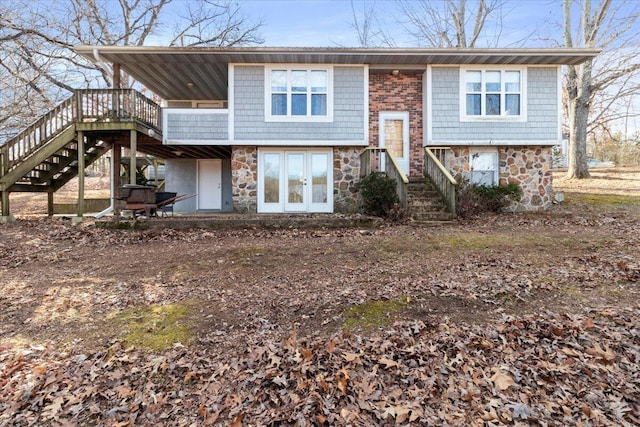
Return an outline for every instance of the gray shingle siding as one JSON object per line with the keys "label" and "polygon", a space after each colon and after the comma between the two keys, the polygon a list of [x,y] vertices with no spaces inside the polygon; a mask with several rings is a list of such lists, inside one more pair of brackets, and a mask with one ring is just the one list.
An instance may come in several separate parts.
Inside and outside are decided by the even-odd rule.
{"label": "gray shingle siding", "polygon": [[557,71],[555,67],[527,68],[527,122],[460,122],[459,104],[460,102],[459,67],[434,67],[432,73],[432,137],[434,141],[482,140],[511,141],[556,140],[558,136],[558,116]]}
{"label": "gray shingle siding", "polygon": [[364,121],[365,113],[364,90],[364,69],[360,67],[336,67],[333,72],[334,82],[333,94],[334,100],[333,122],[265,122],[265,110],[264,66],[236,66],[234,70],[234,104],[235,140],[364,140]]}
{"label": "gray shingle siding", "polygon": [[166,137],[167,141],[205,141],[228,140],[228,113],[194,114],[189,111],[183,113],[167,113]]}

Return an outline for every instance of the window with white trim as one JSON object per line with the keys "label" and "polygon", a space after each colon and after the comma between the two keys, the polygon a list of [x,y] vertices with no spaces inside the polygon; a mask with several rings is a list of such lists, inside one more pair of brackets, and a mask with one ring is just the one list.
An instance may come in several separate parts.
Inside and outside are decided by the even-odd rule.
{"label": "window with white trim", "polygon": [[498,185],[498,155],[497,151],[494,150],[490,151],[471,151],[469,160],[470,174],[470,182],[475,184],[489,186]]}
{"label": "window with white trim", "polygon": [[287,68],[274,67],[266,69],[265,119],[272,121],[326,121],[332,119],[332,73],[330,68],[315,67],[311,68],[301,68],[297,67]]}
{"label": "window with white trim", "polygon": [[480,69],[468,68],[461,70],[461,116],[465,119],[515,119],[524,118],[525,92],[524,87],[525,69]]}

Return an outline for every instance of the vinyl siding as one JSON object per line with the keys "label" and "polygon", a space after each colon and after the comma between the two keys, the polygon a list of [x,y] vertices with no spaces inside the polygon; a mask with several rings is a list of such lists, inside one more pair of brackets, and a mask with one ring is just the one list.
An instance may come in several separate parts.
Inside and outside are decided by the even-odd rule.
{"label": "vinyl siding", "polygon": [[333,94],[334,102],[333,122],[265,122],[265,107],[264,66],[235,66],[234,71],[234,107],[235,141],[248,140],[258,141],[263,140],[297,141],[312,140],[343,140],[364,141],[365,112],[364,93],[364,67],[336,67],[333,72],[334,80]]}
{"label": "vinyl siding", "polygon": [[459,69],[455,67],[434,67],[432,74],[432,140],[437,142],[456,141],[507,141],[511,142],[539,140],[543,141],[556,140],[558,136],[558,118],[557,71],[555,67],[527,68],[527,122],[503,122],[499,121],[485,122],[460,122]]}
{"label": "vinyl siding", "polygon": [[209,144],[213,141],[228,141],[228,113],[219,111],[208,113],[204,110],[194,109],[185,109],[183,110],[177,110],[167,111],[165,115],[165,126],[163,133],[165,139],[165,143],[174,144],[178,144],[182,142]]}

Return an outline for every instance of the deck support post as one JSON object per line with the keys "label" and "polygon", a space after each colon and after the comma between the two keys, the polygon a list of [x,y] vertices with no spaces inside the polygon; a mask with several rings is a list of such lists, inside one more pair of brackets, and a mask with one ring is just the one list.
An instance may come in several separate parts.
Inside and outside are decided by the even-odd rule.
{"label": "deck support post", "polygon": [[118,199],[120,196],[120,190],[121,182],[120,178],[121,170],[122,148],[120,143],[114,142],[112,145],[111,172],[112,192],[111,191],[112,205],[114,210],[114,214],[117,218],[120,214],[120,208],[118,203]]}
{"label": "deck support post", "polygon": [[54,215],[54,191],[50,189],[50,190],[47,191],[47,213],[50,218]]}
{"label": "deck support post", "polygon": [[[14,217],[10,215],[9,198],[9,192],[6,187],[5,190],[0,192],[0,224],[10,222],[14,220]],[[0,151],[0,179],[8,173],[8,154]]]}
{"label": "deck support post", "polygon": [[137,130],[130,130],[130,149],[129,178],[130,184],[135,185],[137,176]]}
{"label": "deck support post", "polygon": [[121,75],[120,71],[121,67],[119,63],[114,63],[112,64],[113,76],[113,89],[120,89],[121,87]]}
{"label": "deck support post", "polygon": [[9,191],[1,191],[1,209],[0,224],[14,221],[16,219],[10,214],[9,203]]}
{"label": "deck support post", "polygon": [[84,133],[81,131],[77,131],[77,149],[78,155],[77,159],[78,177],[78,205],[77,216],[73,220],[74,223],[78,223],[84,221],[83,214],[85,209],[84,196],[85,182],[84,178],[85,172],[85,152]]}

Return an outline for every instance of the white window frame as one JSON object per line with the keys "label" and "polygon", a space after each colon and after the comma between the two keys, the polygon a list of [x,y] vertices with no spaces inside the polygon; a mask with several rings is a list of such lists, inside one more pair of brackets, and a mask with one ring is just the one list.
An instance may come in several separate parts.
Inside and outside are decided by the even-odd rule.
{"label": "white window frame", "polygon": [[[265,122],[333,122],[333,67],[320,65],[296,65],[284,64],[265,67],[264,86],[265,91],[264,100]],[[311,97],[312,93],[308,89],[307,110],[307,115],[291,115],[291,109],[292,105],[291,100],[292,96],[291,83],[291,71],[327,71],[327,115],[311,115]],[[287,115],[273,115],[271,112],[272,103],[271,99],[271,75],[273,71],[287,71]]]}
{"label": "white window frame", "polygon": [[480,149],[470,150],[469,157],[469,179],[471,183],[476,183],[473,179],[474,165],[474,161],[479,155],[484,154],[488,154],[492,156],[494,161],[495,167],[493,178],[494,185],[499,185],[499,171],[500,167],[499,158],[499,154],[497,149],[483,148],[485,149]]}
{"label": "white window frame", "polygon": [[[459,109],[461,122],[527,122],[527,68],[516,66],[465,66],[460,68],[459,81]],[[504,75],[505,71],[520,71],[520,115],[507,115],[503,113],[499,115],[486,115],[485,105],[486,101],[485,73],[488,71],[501,71],[501,88],[500,92],[501,110],[506,106],[505,97],[507,93],[504,86],[505,82]],[[481,115],[467,115],[466,94],[467,96],[466,81],[466,73],[469,71],[479,71],[482,73],[481,88]]]}

